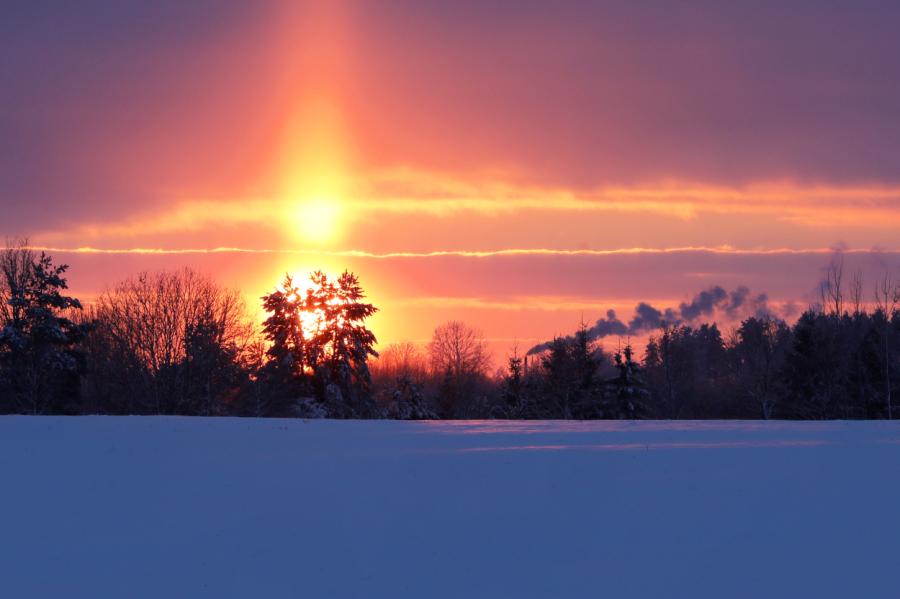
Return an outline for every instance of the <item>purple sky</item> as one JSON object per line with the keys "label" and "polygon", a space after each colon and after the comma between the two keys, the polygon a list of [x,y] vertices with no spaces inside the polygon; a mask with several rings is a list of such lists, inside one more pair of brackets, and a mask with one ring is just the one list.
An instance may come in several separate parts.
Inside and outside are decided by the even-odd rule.
{"label": "purple sky", "polygon": [[[306,250],[303,259],[286,254],[125,256],[57,254],[72,263],[72,286],[88,296],[132,272],[190,263],[257,297],[285,270],[354,267],[394,315],[384,315],[380,333],[385,340],[424,337],[436,322],[458,311],[494,338],[544,336],[603,315],[603,305],[627,306],[645,297],[674,304],[711,285],[747,285],[785,304],[810,302],[831,246],[861,251],[848,259],[871,276],[898,267],[900,211],[900,4],[893,2],[337,2],[78,2],[6,2],[0,32],[0,235],[29,235],[36,244],[57,248]],[[690,251],[640,254],[386,258],[349,258],[349,249],[373,253],[508,250],[589,250],[723,248],[764,253]],[[544,315],[524,324],[507,313],[518,305]],[[297,232],[326,231],[318,240]]]}

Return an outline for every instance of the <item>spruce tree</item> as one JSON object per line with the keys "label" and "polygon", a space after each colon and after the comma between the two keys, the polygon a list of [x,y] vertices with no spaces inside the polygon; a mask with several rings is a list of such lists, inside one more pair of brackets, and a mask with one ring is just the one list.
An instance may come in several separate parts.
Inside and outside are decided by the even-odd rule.
{"label": "spruce tree", "polygon": [[289,395],[312,389],[318,401],[326,408],[329,415],[337,417],[370,417],[378,414],[370,393],[371,380],[367,359],[378,355],[374,348],[376,337],[365,325],[365,321],[378,310],[371,304],[364,302],[365,294],[356,275],[346,271],[333,282],[320,270],[310,276],[312,285],[303,293],[287,275],[281,288],[263,298],[264,309],[270,314],[264,324],[264,335],[271,344],[267,352],[268,360],[263,372]]}
{"label": "spruce tree", "polygon": [[23,243],[18,246],[5,249],[2,259],[2,298],[4,302],[0,335],[0,387],[8,402],[7,409],[34,414],[77,410],[79,376],[84,362],[75,345],[84,335],[86,327],[69,319],[70,313],[83,309],[78,300],[63,293],[68,287],[65,275],[68,265],[54,265],[51,257],[43,253],[38,257]]}
{"label": "spruce tree", "polygon": [[611,419],[634,419],[646,417],[647,409],[646,404],[650,394],[644,381],[639,363],[633,359],[633,347],[628,343],[624,349],[614,354],[614,362],[618,375],[606,383],[603,409],[604,417]]}

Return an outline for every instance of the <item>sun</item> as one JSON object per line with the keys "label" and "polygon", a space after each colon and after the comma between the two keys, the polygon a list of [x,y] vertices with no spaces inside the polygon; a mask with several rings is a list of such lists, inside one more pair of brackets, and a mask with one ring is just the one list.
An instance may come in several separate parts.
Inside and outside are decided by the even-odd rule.
{"label": "sun", "polygon": [[[325,314],[320,310],[305,310],[300,310],[298,314],[302,331],[305,338],[311,338],[315,336],[320,332],[325,320]],[[311,280],[311,272],[295,272],[291,276],[295,292],[292,297],[291,301],[297,303],[302,303],[307,296],[308,292],[317,292],[321,289]],[[324,272],[330,281],[334,281],[338,278],[329,272]],[[327,302],[330,304],[336,304],[337,300]]]}
{"label": "sun", "polygon": [[[319,310],[311,310],[301,309],[298,313],[301,331],[306,339],[310,338],[316,335],[322,325],[324,318],[324,314]],[[318,288],[310,279],[308,274],[304,275],[299,275],[293,274],[291,278],[293,286],[293,293],[289,295],[289,301],[296,305],[302,305],[309,291],[315,292]]]}
{"label": "sun", "polygon": [[339,224],[341,213],[340,205],[337,200],[320,197],[316,197],[299,203],[294,210],[293,219],[294,229],[299,237],[304,241],[316,244],[320,244],[335,240],[339,233]]}

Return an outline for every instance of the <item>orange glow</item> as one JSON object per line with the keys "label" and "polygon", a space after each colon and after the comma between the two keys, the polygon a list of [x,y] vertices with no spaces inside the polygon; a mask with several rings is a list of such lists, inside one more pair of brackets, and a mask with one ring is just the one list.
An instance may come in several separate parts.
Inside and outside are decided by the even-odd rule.
{"label": "orange glow", "polygon": [[285,50],[286,54],[300,57],[296,64],[298,75],[289,92],[289,113],[284,123],[276,174],[278,199],[274,203],[281,206],[285,214],[284,225],[289,231],[288,239],[302,247],[319,247],[338,242],[342,236],[343,205],[348,189],[352,164],[349,135],[346,128],[342,92],[343,69],[346,62],[346,16],[340,3],[313,3],[299,8],[286,8],[285,23],[302,23],[299,30],[286,32],[289,39],[300,38],[302,47],[296,49],[290,41]]}
{"label": "orange glow", "polygon": [[[308,339],[316,336],[319,332],[324,323],[325,313],[320,309],[313,310],[301,310],[299,314],[302,329],[304,337]],[[292,278],[296,291],[294,295],[290,298],[292,303],[297,304],[302,303],[310,292],[317,292],[319,289],[311,279],[309,274],[301,275],[293,275]],[[329,303],[336,304],[336,299]],[[329,279],[333,278],[329,274]]]}
{"label": "orange glow", "polygon": [[[369,251],[373,253],[403,253],[385,238],[378,249],[340,245],[378,219],[416,219],[422,232],[442,230],[451,219],[472,223],[503,219],[506,224],[554,216],[582,223],[615,217],[634,225],[634,239],[652,239],[654,243],[632,243],[631,247],[718,247],[723,244],[674,242],[674,225],[689,226],[702,217],[728,219],[728,227],[739,231],[748,216],[789,227],[793,234],[781,243],[798,250],[796,227],[801,226],[814,238],[817,229],[838,228],[846,241],[846,227],[892,232],[900,222],[895,205],[900,199],[900,186],[824,186],[768,183],[742,187],[708,186],[686,183],[602,188],[580,191],[474,181],[467,184],[435,174],[403,172],[408,179],[393,179],[387,184],[375,174],[353,171],[338,150],[341,129],[330,130],[330,125],[310,134],[309,139],[326,139],[322,153],[298,151],[283,162],[284,177],[278,197],[233,199],[226,201],[183,199],[166,208],[120,221],[89,223],[73,229],[40,231],[34,236],[47,244],[69,245],[101,240],[105,247],[160,247],[167,236],[190,232],[208,240],[224,227],[231,227],[241,234],[241,246],[230,242],[227,247],[263,247],[274,251],[335,248],[341,251]],[[645,216],[661,218],[665,224],[660,232],[649,230]],[[429,249],[476,252],[486,250],[482,241],[481,247]],[[461,246],[474,242],[463,229],[457,237]],[[549,244],[538,237],[548,232],[539,229],[533,233],[538,243]],[[266,240],[264,245],[246,242],[252,236]],[[222,242],[235,240],[234,235],[220,237]],[[204,242],[200,247],[218,247]]]}
{"label": "orange glow", "polygon": [[280,202],[285,208],[288,216],[285,223],[292,233],[291,238],[302,247],[326,245],[341,239],[342,206],[348,187],[347,160],[343,142],[344,134],[337,112],[316,104],[302,107],[295,118],[295,123],[287,128],[288,143],[284,151]]}
{"label": "orange glow", "polygon": [[[261,298],[291,273],[302,287],[312,271],[355,272],[379,311],[368,323],[381,343],[427,340],[442,320],[463,319],[497,343],[496,351],[566,333],[614,308],[627,320],[637,300],[674,307],[704,287],[746,285],[778,302],[797,301],[801,307],[814,300],[819,270],[837,245],[860,270],[894,272],[900,261],[900,178],[842,166],[848,159],[890,163],[887,145],[852,154],[854,122],[828,133],[828,120],[790,114],[768,122],[763,108],[795,103],[762,101],[755,95],[780,86],[749,85],[738,98],[727,95],[752,70],[691,68],[704,76],[689,86],[675,70],[658,77],[656,52],[631,52],[653,39],[598,35],[594,18],[588,31],[530,21],[527,10],[510,22],[505,12],[456,23],[453,10],[381,8],[374,3],[315,0],[273,3],[219,30],[198,31],[181,42],[134,52],[142,77],[125,77],[105,61],[78,59],[92,68],[82,87],[94,95],[69,99],[66,71],[37,80],[60,81],[34,98],[51,101],[40,127],[30,125],[38,110],[23,101],[23,138],[46,137],[47,148],[16,156],[45,156],[44,162],[7,169],[20,184],[8,185],[7,236],[22,233],[72,264],[71,283],[86,298],[138,271],[193,266],[244,292],[249,311],[262,322]],[[865,106],[841,111],[864,120],[879,112]],[[808,138],[839,158],[821,163]],[[687,110],[706,97],[715,98],[714,110]],[[304,330],[312,332],[322,315],[303,315]],[[18,215],[32,204],[36,216],[28,222]],[[725,94],[697,92],[709,83]],[[710,59],[744,54],[703,52]],[[723,118],[732,106],[739,119]],[[44,195],[62,198],[44,206]]]}
{"label": "orange glow", "polygon": [[295,211],[294,218],[294,226],[297,233],[301,235],[301,240],[315,244],[321,244],[332,240],[339,234],[340,205],[337,201],[323,198],[312,198],[299,204]]}

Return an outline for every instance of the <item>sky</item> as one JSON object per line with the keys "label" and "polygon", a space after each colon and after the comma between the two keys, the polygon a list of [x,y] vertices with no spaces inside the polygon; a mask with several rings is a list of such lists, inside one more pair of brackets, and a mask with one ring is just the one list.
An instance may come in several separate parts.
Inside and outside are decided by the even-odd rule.
{"label": "sky", "polygon": [[874,1],[523,2],[270,2],[86,0],[79,3],[6,1],[0,28],[0,235],[27,237],[70,266],[71,290],[88,300],[135,272],[190,266],[243,291],[251,308],[288,273],[353,270],[381,311],[371,324],[382,343],[427,339],[434,326],[453,317],[480,329],[499,355],[515,344],[526,347],[606,316],[609,309],[627,323],[639,302],[676,309],[709,288],[748,288],[754,301],[701,315],[727,325],[761,309],[789,318],[816,300],[818,283],[835,250],[843,251],[848,271],[862,270],[869,290],[876,277],[900,265],[900,4]]}

